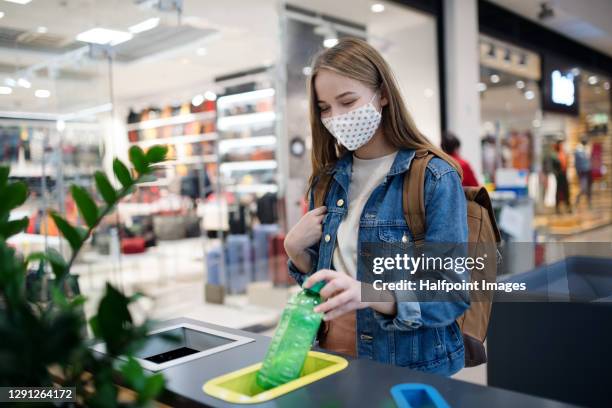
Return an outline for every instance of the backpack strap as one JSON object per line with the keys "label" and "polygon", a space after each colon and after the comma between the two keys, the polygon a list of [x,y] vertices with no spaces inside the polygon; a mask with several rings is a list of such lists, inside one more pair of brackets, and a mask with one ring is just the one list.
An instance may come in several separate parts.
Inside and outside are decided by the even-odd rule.
{"label": "backpack strap", "polygon": [[410,166],[404,177],[403,190],[403,207],[404,216],[412,234],[416,246],[420,246],[424,243],[426,226],[425,219],[424,187],[425,181],[426,167],[433,156],[427,149],[422,150],[417,150]]}

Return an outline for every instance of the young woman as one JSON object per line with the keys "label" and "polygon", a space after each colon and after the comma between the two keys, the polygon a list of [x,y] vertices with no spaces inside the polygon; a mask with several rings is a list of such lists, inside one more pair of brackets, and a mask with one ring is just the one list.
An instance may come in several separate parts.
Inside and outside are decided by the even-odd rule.
{"label": "young woman", "polygon": [[[402,210],[403,177],[409,167],[417,149],[427,149],[437,155],[428,164],[425,177],[426,242],[467,242],[466,204],[461,184],[461,170],[450,157],[430,143],[417,129],[407,111],[390,69],[380,54],[363,40],[348,38],[318,55],[313,64],[309,84],[312,139],[312,169],[310,195],[310,210],[287,234],[285,245],[289,258],[289,272],[298,283],[308,287],[321,280],[328,282],[320,292],[325,301],[315,311],[324,313],[325,332],[321,334],[319,343],[322,347],[360,357],[446,375],[455,373],[464,366],[464,347],[461,333],[455,320],[469,306],[462,302],[398,302],[393,295],[388,302],[362,302],[360,278],[365,274],[358,260],[359,246],[365,242],[410,242],[412,238]],[[324,172],[331,175],[332,181],[323,207],[313,208],[313,187]]]}

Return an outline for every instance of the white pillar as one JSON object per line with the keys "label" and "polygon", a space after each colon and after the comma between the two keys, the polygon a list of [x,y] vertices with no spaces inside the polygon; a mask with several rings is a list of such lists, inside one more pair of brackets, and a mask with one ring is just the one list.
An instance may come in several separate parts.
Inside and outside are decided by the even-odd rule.
{"label": "white pillar", "polygon": [[477,0],[444,0],[444,32],[446,65],[445,69],[447,112],[447,126],[449,130],[455,133],[461,142],[461,156],[468,161],[482,183],[482,165],[480,135],[480,98],[477,86],[479,79],[479,60],[478,41],[479,33]]}

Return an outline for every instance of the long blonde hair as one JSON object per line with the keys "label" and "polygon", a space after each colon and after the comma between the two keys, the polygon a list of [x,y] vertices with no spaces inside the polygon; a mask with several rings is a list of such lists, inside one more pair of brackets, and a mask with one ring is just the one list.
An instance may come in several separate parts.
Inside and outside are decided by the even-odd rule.
{"label": "long blonde hair", "polygon": [[374,90],[381,89],[387,97],[388,103],[382,110],[382,119],[383,133],[389,143],[396,148],[427,149],[453,166],[462,177],[462,172],[460,167],[451,157],[435,146],[419,131],[407,110],[392,72],[390,68],[380,53],[366,42],[356,38],[343,38],[335,46],[325,50],[317,55],[312,63],[308,86],[310,105],[310,118],[312,137],[312,150],[311,154],[312,172],[310,179],[310,187],[315,178],[325,172],[331,170],[340,157],[348,151],[342,145],[338,144],[333,136],[323,125],[320,118],[321,114],[318,104],[314,83],[316,76],[321,69],[327,69],[365,84]]}

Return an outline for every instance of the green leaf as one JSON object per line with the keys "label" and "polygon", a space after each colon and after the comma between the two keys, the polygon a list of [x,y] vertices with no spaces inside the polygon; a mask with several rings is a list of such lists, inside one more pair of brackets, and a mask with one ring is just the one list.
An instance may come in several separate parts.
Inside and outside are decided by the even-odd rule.
{"label": "green leaf", "polygon": [[16,182],[7,185],[2,191],[2,196],[0,200],[0,214],[8,214],[9,211],[20,206],[26,201],[28,193],[27,185],[23,182]]}
{"label": "green leaf", "polygon": [[98,219],[99,211],[97,206],[87,191],[83,187],[72,185],[71,188],[71,192],[74,200],[81,214],[90,228],[94,227]]}
{"label": "green leaf", "polygon": [[156,145],[151,147],[151,148],[147,150],[146,155],[147,160],[151,163],[157,163],[165,161],[168,150],[167,146],[160,145]]}
{"label": "green leaf", "polygon": [[122,365],[121,370],[122,373],[129,386],[139,393],[144,389],[147,379],[144,374],[143,370],[139,363],[133,357],[129,356],[128,361]]}
{"label": "green leaf", "polygon": [[111,357],[121,355],[132,340],[131,331],[132,325],[132,318],[128,308],[128,300],[123,293],[114,288],[111,284],[107,282],[106,287],[106,291],[99,304],[97,316],[97,324],[100,335],[106,343],[108,353]]}
{"label": "green leaf", "polygon": [[79,295],[75,296],[71,299],[70,306],[73,308],[75,308],[85,304],[87,300],[87,297],[83,295]]}
{"label": "green leaf", "polygon": [[132,163],[139,174],[146,174],[149,170],[149,166],[148,161],[142,149],[136,145],[132,145],[129,150],[129,158]]}
{"label": "green leaf", "polygon": [[23,217],[23,218],[2,223],[0,221],[0,234],[5,240],[12,236],[25,230],[29,223],[29,217]]}
{"label": "green leaf", "polygon": [[32,253],[26,258],[26,263],[29,263],[34,260],[46,261],[50,264],[54,273],[56,280],[61,280],[68,271],[68,266],[62,255],[58,251],[53,248],[48,248],[46,252],[38,252]]}
{"label": "green leaf", "polygon": [[97,188],[107,205],[111,206],[115,204],[117,200],[116,192],[105,174],[101,171],[96,171],[94,175],[95,180]]}
{"label": "green leaf", "polygon": [[54,221],[58,229],[69,243],[73,251],[77,251],[81,246],[86,236],[86,231],[82,228],[73,226],[67,221],[57,213],[54,211],[50,211],[50,215]]}
{"label": "green leaf", "polygon": [[156,398],[163,390],[165,383],[164,377],[161,373],[157,373],[148,377],[144,386],[144,388],[139,394],[138,398],[141,402],[145,402],[150,401]]}
{"label": "green leaf", "polygon": [[129,187],[133,185],[133,181],[130,172],[123,162],[116,158],[115,158],[113,162],[113,169],[115,174],[117,178],[124,187]]}
{"label": "green leaf", "polygon": [[10,167],[6,166],[0,166],[0,191],[5,187],[8,181],[8,177],[10,172]]}

